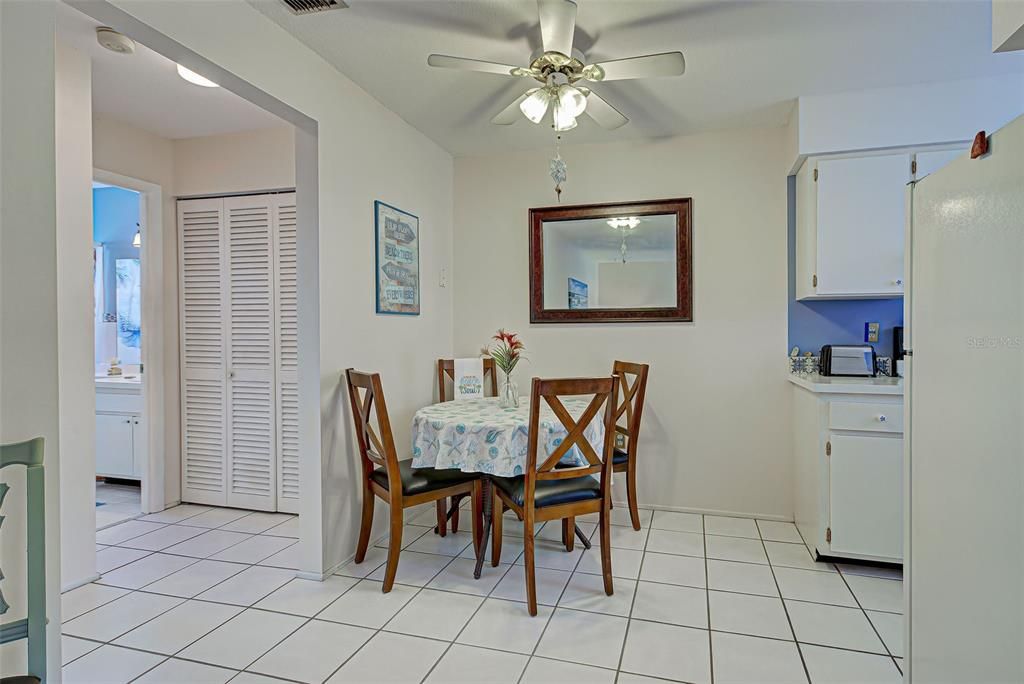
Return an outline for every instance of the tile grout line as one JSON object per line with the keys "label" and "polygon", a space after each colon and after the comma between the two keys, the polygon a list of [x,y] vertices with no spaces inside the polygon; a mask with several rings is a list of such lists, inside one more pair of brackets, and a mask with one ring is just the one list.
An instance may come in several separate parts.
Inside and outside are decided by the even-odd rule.
{"label": "tile grout line", "polygon": [[[767,552],[767,548],[762,537],[761,541],[765,554],[769,561],[769,567],[779,595],[779,599],[782,606],[793,637],[805,676],[809,684],[811,683],[811,679],[801,646],[796,634],[789,611],[776,576],[774,567],[771,563],[771,559]],[[760,529],[755,518],[755,526],[757,527],[759,535],[761,534]]]}
{"label": "tile grout line", "polygon": [[[859,609],[870,626],[873,632],[881,643],[886,652],[896,668],[902,675],[902,670],[896,662],[895,658],[888,645],[882,637],[874,623],[861,603],[859,598],[849,584],[845,576],[840,571],[840,575],[844,584],[853,597]],[[906,619],[901,616],[901,622]]]}
{"label": "tile grout line", "polygon": [[634,591],[627,617],[626,629],[618,660],[616,666],[615,682],[618,682],[621,671],[625,651],[629,636],[629,631],[633,621],[633,614],[637,597],[640,590],[640,583],[642,575],[643,565],[646,558],[647,548],[651,530],[653,525],[654,512],[652,511],[650,526],[646,528],[640,562],[637,572],[637,578],[635,582]]}

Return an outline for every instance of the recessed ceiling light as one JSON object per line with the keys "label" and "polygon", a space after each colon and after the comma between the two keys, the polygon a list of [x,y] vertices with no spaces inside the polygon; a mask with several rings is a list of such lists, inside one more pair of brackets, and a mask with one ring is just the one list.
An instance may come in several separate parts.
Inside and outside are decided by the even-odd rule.
{"label": "recessed ceiling light", "polygon": [[180,77],[189,82],[203,87],[212,88],[220,87],[219,85],[208,79],[194,72],[179,64],[177,64],[177,71]]}

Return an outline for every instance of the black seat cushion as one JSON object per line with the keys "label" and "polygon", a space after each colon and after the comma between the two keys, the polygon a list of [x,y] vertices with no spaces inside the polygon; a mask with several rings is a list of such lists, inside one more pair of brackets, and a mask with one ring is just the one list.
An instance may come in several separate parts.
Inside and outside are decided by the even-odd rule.
{"label": "black seat cushion", "polygon": [[624,464],[628,462],[628,453],[620,449],[615,449],[613,453],[613,464]]}
{"label": "black seat cushion", "polygon": [[[456,469],[412,468],[410,460],[399,461],[403,495],[410,496],[440,489],[464,482],[468,482],[478,477],[477,474],[464,472]],[[377,468],[370,474],[373,480],[386,489],[388,488],[388,477],[385,468]]]}
{"label": "black seat cushion", "polygon": [[[573,502],[600,498],[601,494],[599,481],[590,475],[581,477],[551,480],[537,480],[535,484],[535,506],[540,507],[564,504]],[[511,478],[492,478],[493,483],[514,502],[520,506],[524,505],[524,498],[525,476],[519,476]]]}
{"label": "black seat cushion", "polygon": [[13,676],[4,677],[0,680],[0,684],[40,684],[40,679],[31,675],[15,675]]}

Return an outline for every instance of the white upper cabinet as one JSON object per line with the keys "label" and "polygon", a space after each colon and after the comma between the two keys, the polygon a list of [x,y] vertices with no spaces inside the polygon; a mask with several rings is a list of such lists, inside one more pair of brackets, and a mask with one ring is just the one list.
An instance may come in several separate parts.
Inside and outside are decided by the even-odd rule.
{"label": "white upper cabinet", "polygon": [[807,159],[797,180],[797,295],[798,299],[817,298],[877,298],[902,296],[903,292],[903,267],[905,208],[905,184],[911,180],[911,153],[833,159]]}
{"label": "white upper cabinet", "polygon": [[937,170],[966,151],[963,145],[941,149],[908,149],[881,154],[864,154],[860,156],[810,157],[804,163],[796,177],[796,299],[852,299],[901,297],[907,284],[904,267],[906,208],[906,185]]}

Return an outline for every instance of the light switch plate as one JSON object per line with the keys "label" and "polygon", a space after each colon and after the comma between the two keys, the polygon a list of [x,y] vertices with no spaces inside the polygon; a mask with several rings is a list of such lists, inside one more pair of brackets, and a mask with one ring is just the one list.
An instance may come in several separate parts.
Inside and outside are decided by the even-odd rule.
{"label": "light switch plate", "polygon": [[879,339],[880,324],[877,322],[866,322],[864,325],[864,342],[877,343]]}

